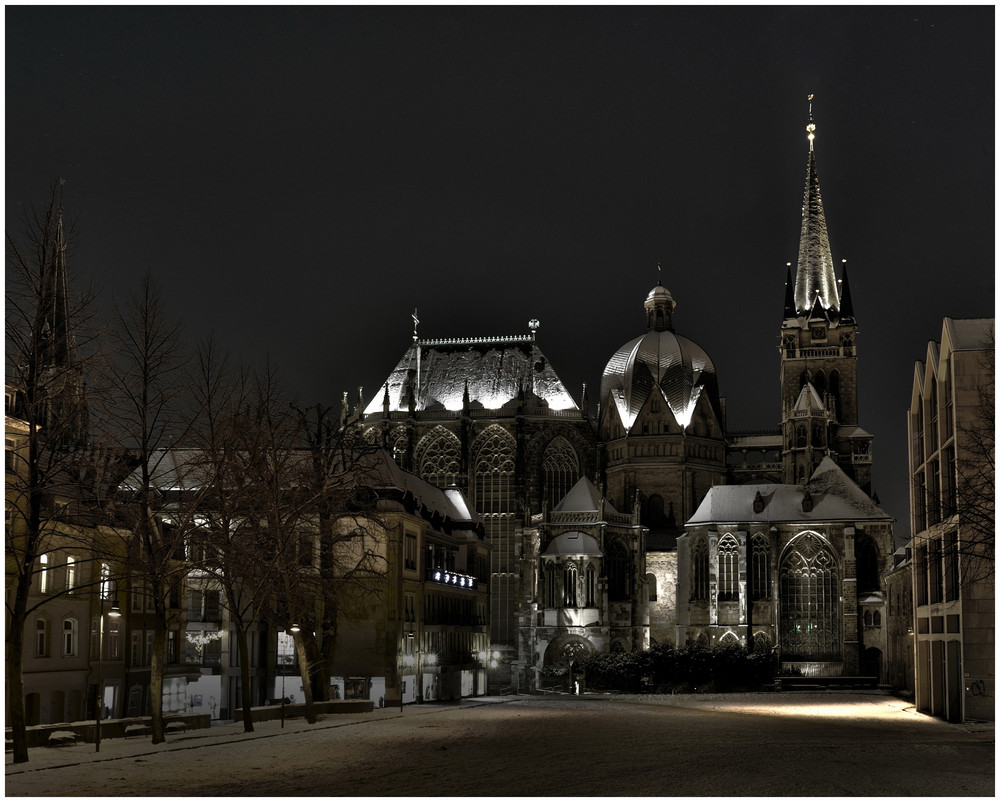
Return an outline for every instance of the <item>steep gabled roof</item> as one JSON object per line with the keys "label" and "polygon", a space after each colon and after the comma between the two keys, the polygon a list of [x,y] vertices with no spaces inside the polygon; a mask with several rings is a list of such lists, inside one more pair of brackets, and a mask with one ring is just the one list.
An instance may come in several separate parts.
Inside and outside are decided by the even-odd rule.
{"label": "steep gabled roof", "polygon": [[[558,503],[552,510],[559,512],[597,512],[600,508],[600,494],[594,484],[586,477],[582,477]],[[612,510],[611,504],[605,501],[605,507]]]}
{"label": "steep gabled roof", "polygon": [[[878,520],[891,521],[891,517],[877,506],[828,456],[817,467],[807,483],[802,485],[749,484],[745,485],[719,485],[711,488],[693,516],[686,522],[687,527],[712,523],[760,522],[770,523]],[[758,492],[765,502],[760,513],[754,511],[754,500]],[[803,509],[803,500],[807,491],[812,501],[811,509]]]}
{"label": "steep gabled roof", "polygon": [[488,338],[417,340],[408,349],[365,409],[365,415],[381,412],[387,392],[390,411],[406,411],[409,406],[409,398],[412,393],[415,410],[444,409],[458,412],[463,407],[467,387],[469,408],[499,409],[517,400],[522,391],[527,405],[542,405],[554,410],[579,410],[578,406],[535,341],[533,334]]}

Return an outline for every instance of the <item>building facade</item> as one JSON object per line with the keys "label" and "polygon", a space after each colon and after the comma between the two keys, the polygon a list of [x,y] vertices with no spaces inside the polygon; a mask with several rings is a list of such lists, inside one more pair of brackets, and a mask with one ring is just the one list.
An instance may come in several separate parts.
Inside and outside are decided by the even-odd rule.
{"label": "building facade", "polygon": [[940,342],[929,342],[925,361],[916,364],[908,420],[910,439],[912,582],[914,591],[916,703],[918,710],[953,721],[995,718],[995,580],[993,571],[994,509],[993,393],[994,319],[944,319]]}
{"label": "building facade", "polygon": [[414,330],[413,342],[362,414],[366,439],[385,448],[402,468],[441,488],[454,485],[465,492],[481,518],[490,548],[491,643],[513,657],[518,643],[517,608],[520,592],[515,530],[545,505],[554,506],[582,476],[596,476],[597,440],[587,413],[586,387],[580,406],[570,395],[536,341],[537,321],[529,322],[530,334],[487,338],[421,339]]}

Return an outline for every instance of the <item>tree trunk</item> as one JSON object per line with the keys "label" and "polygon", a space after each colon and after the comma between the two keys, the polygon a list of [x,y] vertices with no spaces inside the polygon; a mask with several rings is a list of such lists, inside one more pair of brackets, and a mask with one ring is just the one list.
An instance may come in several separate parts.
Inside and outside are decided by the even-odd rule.
{"label": "tree trunk", "polygon": [[[247,639],[247,632],[237,617],[233,616],[232,620],[236,629],[237,644],[240,658],[240,676],[244,732],[254,732],[251,705],[251,699],[252,693],[251,689],[249,649]],[[231,706],[236,700],[230,700]]]}
{"label": "tree trunk", "polygon": [[25,706],[23,672],[23,654],[25,619],[25,604],[20,598],[21,594],[19,588],[15,605],[15,609],[8,627],[7,664],[7,675],[9,686],[8,709],[12,727],[13,763],[21,763],[29,761],[26,737]]}
{"label": "tree trunk", "polygon": [[311,678],[311,667],[305,643],[301,632],[292,634],[298,660],[305,698],[305,717],[308,723],[315,724],[317,720],[314,702],[313,688]]}
{"label": "tree trunk", "polygon": [[157,744],[165,742],[165,728],[162,707],[165,645],[166,637],[166,615],[165,600],[162,593],[157,593],[158,597],[155,603],[156,609],[154,625],[154,635],[150,683],[152,744]]}

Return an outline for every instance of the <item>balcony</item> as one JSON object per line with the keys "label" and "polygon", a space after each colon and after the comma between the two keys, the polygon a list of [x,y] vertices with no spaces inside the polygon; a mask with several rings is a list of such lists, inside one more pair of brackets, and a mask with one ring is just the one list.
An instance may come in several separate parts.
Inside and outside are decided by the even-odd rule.
{"label": "balcony", "polygon": [[479,581],[476,577],[446,569],[440,568],[432,568],[427,571],[425,579],[429,582],[459,589],[470,590],[476,590],[479,585]]}

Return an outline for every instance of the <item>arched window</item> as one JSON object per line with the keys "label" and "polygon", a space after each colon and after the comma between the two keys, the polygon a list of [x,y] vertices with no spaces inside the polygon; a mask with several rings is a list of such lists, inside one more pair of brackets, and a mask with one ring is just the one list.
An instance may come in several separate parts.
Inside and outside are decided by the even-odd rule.
{"label": "arched window", "polygon": [[420,477],[438,487],[444,488],[458,483],[461,470],[461,445],[458,438],[442,426],[437,426],[422,439],[417,449],[417,461]]}
{"label": "arched window", "polygon": [[825,441],[824,428],[822,424],[818,422],[814,422],[812,428],[812,445],[815,447],[822,447]]}
{"label": "arched window", "polygon": [[645,578],[646,580],[648,591],[648,601],[656,601],[658,594],[657,580],[655,574],[651,573],[647,573]]}
{"label": "arched window", "polygon": [[816,372],[813,382],[813,384],[821,399],[827,391],[827,382],[825,374],[822,370]]}
{"label": "arched window", "polygon": [[796,428],[796,442],[795,444],[797,448],[804,448],[807,444],[807,430],[805,424],[799,424]]}
{"label": "arched window", "polygon": [[401,467],[407,467],[403,464],[406,456],[408,437],[406,429],[401,426],[396,426],[389,434],[387,440],[388,449],[392,455],[395,462]]}
{"label": "arched window", "polygon": [[750,597],[754,600],[762,600],[770,598],[770,551],[767,538],[761,535],[755,535],[752,539],[750,590]]}
{"label": "arched window", "polygon": [[39,577],[39,593],[46,594],[50,591],[49,554],[41,554],[39,557],[40,570]]}
{"label": "arched window", "polygon": [[782,560],[779,577],[781,598],[780,613],[780,630],[782,653],[790,659],[838,659],[840,655],[839,592],[839,573],[834,555],[824,540],[816,533],[806,532],[795,537]]}
{"label": "arched window", "polygon": [[42,618],[37,618],[35,632],[35,656],[40,657],[48,656],[48,629],[46,619]]}
{"label": "arched window", "polygon": [[66,561],[65,585],[68,592],[70,592],[78,585],[77,572],[78,568],[75,556],[67,556]]}
{"label": "arched window", "polygon": [[863,618],[864,626],[869,627],[872,625],[872,613],[870,609],[865,609],[863,614]]}
{"label": "arched window", "polygon": [[709,585],[709,564],[707,543],[702,539],[697,542],[692,550],[692,600],[707,600]]}
{"label": "arched window", "polygon": [[515,610],[517,565],[514,552],[515,546],[516,507],[513,490],[516,444],[514,438],[499,425],[490,425],[479,437],[473,449],[474,491],[474,506],[480,514],[487,540],[493,546],[490,555],[492,641],[499,643],[514,643],[517,636]]}
{"label": "arched window", "polygon": [[882,623],[881,618],[881,614],[879,610],[875,610],[872,615],[873,621],[873,626],[880,627]]}
{"label": "arched window", "polygon": [[579,478],[579,459],[576,451],[567,439],[561,436],[556,436],[546,447],[542,461],[542,473],[544,498],[552,508],[566,495]]}
{"label": "arched window", "polygon": [[577,581],[578,575],[576,567],[569,563],[565,568],[563,580],[564,602],[563,606],[569,608],[573,608],[577,607]]}
{"label": "arched window", "polygon": [[586,591],[586,607],[595,607],[595,596],[596,572],[593,565],[588,565],[585,573]]}
{"label": "arched window", "polygon": [[78,652],[78,623],[76,619],[71,618],[63,620],[63,656],[77,656]]}
{"label": "arched window", "polygon": [[606,574],[608,578],[608,586],[609,598],[614,601],[620,601],[629,599],[629,573],[628,556],[625,548],[620,542],[614,542],[608,550],[605,558]]}
{"label": "arched window", "polygon": [[719,601],[739,600],[738,573],[739,546],[737,541],[732,535],[728,534],[722,537],[718,544],[719,575],[718,592]]}
{"label": "arched window", "polygon": [[556,605],[556,591],[555,568],[551,563],[547,563],[544,571],[545,601],[545,606],[553,609]]}
{"label": "arched window", "polygon": [[666,521],[665,507],[663,497],[658,494],[651,494],[644,506],[645,514],[643,524],[651,527],[662,526]]}

